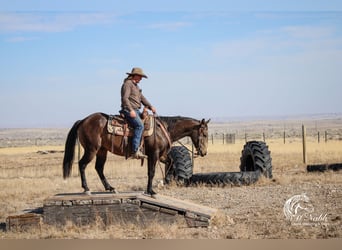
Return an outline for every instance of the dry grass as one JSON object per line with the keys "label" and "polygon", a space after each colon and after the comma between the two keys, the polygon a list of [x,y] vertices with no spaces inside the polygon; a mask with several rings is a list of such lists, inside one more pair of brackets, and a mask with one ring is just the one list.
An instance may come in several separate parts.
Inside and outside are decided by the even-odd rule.
{"label": "dry grass", "polygon": [[[157,166],[154,188],[161,194],[191,201],[219,209],[219,213],[213,219],[210,228],[187,228],[183,221],[176,221],[172,224],[166,225],[157,222],[146,225],[141,225],[119,222],[106,227],[100,220],[92,225],[79,227],[69,222],[63,227],[56,227],[43,225],[39,228],[21,232],[8,232],[0,231],[0,238],[12,239],[31,238],[47,239],[58,238],[135,239],[150,238],[177,239],[186,238],[190,239],[203,238],[223,239],[230,238],[341,238],[342,186],[341,173],[336,172],[318,173],[307,173],[302,158],[302,147],[300,141],[293,141],[283,144],[282,139],[267,141],[272,157],[274,177],[272,180],[262,178],[256,185],[237,187],[224,187],[201,185],[194,187],[180,187],[176,185],[164,186],[159,185],[163,177],[163,165]],[[63,146],[33,146],[16,148],[0,148],[0,222],[5,222],[8,215],[20,214],[23,210],[42,206],[44,199],[57,193],[68,192],[82,192],[76,164],[74,166],[72,177],[66,181],[62,179],[62,163],[63,153],[58,152],[51,154],[38,154],[36,151],[63,150]],[[105,169],[105,174],[118,191],[139,190],[145,190],[147,181],[147,172],[146,165],[140,168],[140,161],[128,160],[109,154]],[[311,199],[317,211],[327,212],[329,217],[329,226],[309,226],[295,227],[289,224],[285,219],[282,212],[282,208],[287,198],[305,191]],[[203,158],[196,158],[194,172],[198,173],[228,171],[239,171],[240,156],[245,141],[236,141],[236,143],[227,145],[209,144],[208,155]],[[342,141],[330,141],[326,143],[308,142],[308,163],[331,163],[342,162]],[[93,191],[97,190],[102,191],[103,187],[94,169],[94,161],[87,168],[88,185]]]}

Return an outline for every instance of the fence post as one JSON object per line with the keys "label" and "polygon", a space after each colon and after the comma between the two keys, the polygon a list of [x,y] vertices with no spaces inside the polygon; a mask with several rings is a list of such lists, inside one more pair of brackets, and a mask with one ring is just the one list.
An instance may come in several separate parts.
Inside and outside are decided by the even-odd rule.
{"label": "fence post", "polygon": [[[81,155],[81,147],[80,142],[78,137],[77,136],[77,141],[78,155],[78,163],[80,161]],[[80,172],[78,167],[77,170],[78,168],[77,174],[78,172],[78,176],[80,176]]]}
{"label": "fence post", "polygon": [[306,164],[307,160],[306,144],[306,129],[303,123],[302,128],[302,135],[303,151],[303,163]]}
{"label": "fence post", "polygon": [[80,142],[78,138],[77,139],[78,153],[78,161],[79,163],[81,156],[80,158],[81,153],[80,150],[81,152],[80,143]]}
{"label": "fence post", "polygon": [[320,132],[318,130],[318,136],[317,134],[318,138],[318,143],[320,143]]}
{"label": "fence post", "polygon": [[214,144],[214,138],[213,133],[211,136],[212,140],[212,144]]}
{"label": "fence post", "polygon": [[286,139],[286,134],[284,129],[283,136],[283,141],[285,145]]}
{"label": "fence post", "polygon": [[328,139],[327,138],[327,131],[325,131],[325,142],[326,144]]}
{"label": "fence post", "polygon": [[192,143],[191,142],[192,146],[192,164],[194,168],[194,144]]}

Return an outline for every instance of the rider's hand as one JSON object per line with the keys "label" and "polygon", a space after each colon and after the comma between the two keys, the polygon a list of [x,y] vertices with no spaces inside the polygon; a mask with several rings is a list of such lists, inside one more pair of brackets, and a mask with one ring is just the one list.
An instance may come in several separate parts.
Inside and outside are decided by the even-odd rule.
{"label": "rider's hand", "polygon": [[151,107],[151,111],[155,114],[156,112],[156,108],[155,107]]}
{"label": "rider's hand", "polygon": [[136,113],[133,109],[131,112],[130,110],[130,116],[131,118],[135,118],[136,117]]}

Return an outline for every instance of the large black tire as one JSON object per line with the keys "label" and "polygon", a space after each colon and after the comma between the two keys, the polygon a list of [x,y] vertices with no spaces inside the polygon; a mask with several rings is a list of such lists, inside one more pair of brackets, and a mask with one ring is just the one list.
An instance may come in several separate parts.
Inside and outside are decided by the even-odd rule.
{"label": "large black tire", "polygon": [[187,185],[193,173],[193,165],[189,151],[186,147],[182,146],[175,146],[170,149],[170,150],[167,163],[165,165],[165,181],[168,185],[172,180],[174,180],[178,183]]}
{"label": "large black tire", "polygon": [[268,147],[265,142],[259,141],[248,141],[244,146],[240,160],[240,168],[241,172],[260,171],[264,176],[268,178],[272,178],[272,159]]}
{"label": "large black tire", "polygon": [[331,170],[336,171],[342,170],[342,163],[335,163],[333,164],[324,164],[308,165],[307,167],[307,171],[310,172],[322,172]]}
{"label": "large black tire", "polygon": [[198,174],[194,174],[190,179],[190,183],[193,184],[198,184],[203,183],[217,185],[217,184],[230,185],[236,186],[249,185],[254,183],[258,181],[259,177],[261,176],[261,172],[259,171],[251,171],[249,172],[220,172],[214,173]]}

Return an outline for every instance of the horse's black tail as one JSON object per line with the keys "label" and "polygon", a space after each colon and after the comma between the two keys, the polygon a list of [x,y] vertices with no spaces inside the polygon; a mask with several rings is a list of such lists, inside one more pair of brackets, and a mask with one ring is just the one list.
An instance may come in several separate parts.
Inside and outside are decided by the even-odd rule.
{"label": "horse's black tail", "polygon": [[76,142],[78,134],[77,131],[79,126],[81,122],[81,120],[77,120],[79,121],[76,121],[71,129],[68,134],[65,145],[65,150],[63,162],[63,178],[65,179],[70,176],[71,172],[72,165],[74,160],[74,155]]}

